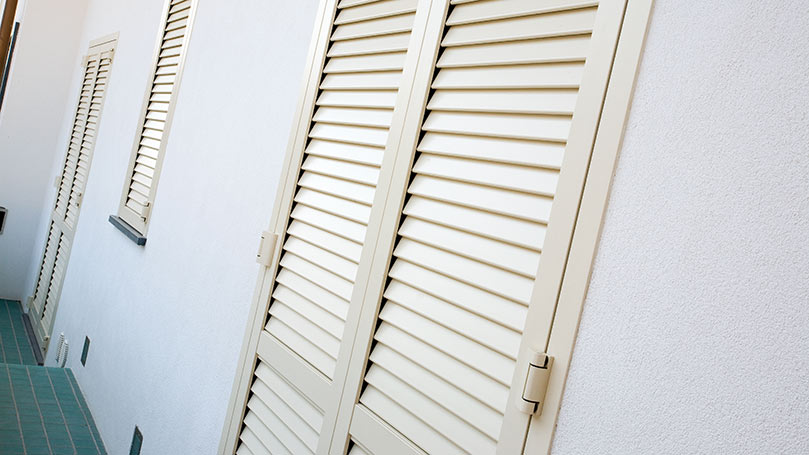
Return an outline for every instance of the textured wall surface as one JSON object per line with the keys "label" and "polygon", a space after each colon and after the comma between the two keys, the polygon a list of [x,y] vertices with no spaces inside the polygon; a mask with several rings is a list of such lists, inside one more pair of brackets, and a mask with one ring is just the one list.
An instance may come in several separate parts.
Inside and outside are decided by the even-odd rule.
{"label": "textured wall surface", "polygon": [[556,454],[633,453],[809,453],[809,51],[805,38],[809,25],[809,5],[804,1],[764,2],[656,1],[625,141],[619,161],[554,443]]}
{"label": "textured wall surface", "polygon": [[[65,333],[72,349],[69,362],[92,410],[109,453],[127,453],[135,424],[144,434],[143,454],[213,454],[218,446],[258,268],[254,258],[260,233],[269,222],[314,22],[317,1],[273,2],[246,0],[237,2],[200,1],[151,221],[146,247],[138,247],[106,221],[117,210],[143,99],[150,81],[152,56],[164,1],[90,0],[81,43],[119,30],[120,35],[90,176],[54,330],[54,334]],[[78,362],[85,334],[93,340],[86,367]],[[52,366],[55,353],[53,349],[45,363]],[[69,86],[78,86],[78,75]]]}
{"label": "textured wall surface", "polygon": [[19,1],[17,17],[21,24],[15,48],[13,64],[0,117],[0,205],[9,209],[4,232],[0,237],[0,297],[23,301],[31,293],[33,280],[29,272],[42,255],[45,233],[35,229],[42,214],[49,211],[53,196],[52,171],[61,164],[67,145],[68,120],[61,108],[69,104],[75,106],[78,94],[71,84],[71,78],[81,70],[77,54],[87,0],[78,0],[67,2],[56,0],[39,0],[31,2]]}

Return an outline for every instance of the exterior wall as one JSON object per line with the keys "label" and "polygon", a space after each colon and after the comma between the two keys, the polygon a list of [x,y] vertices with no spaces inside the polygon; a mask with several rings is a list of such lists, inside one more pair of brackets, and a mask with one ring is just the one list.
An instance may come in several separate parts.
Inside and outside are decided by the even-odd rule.
{"label": "exterior wall", "polygon": [[[146,246],[138,247],[106,221],[117,209],[144,95],[147,88],[163,1],[91,0],[81,43],[120,30],[120,34],[92,168],[53,333],[65,332],[71,347],[69,362],[87,398],[109,453],[126,453],[136,424],[144,435],[143,454],[214,454],[220,437],[258,267],[254,260],[260,233],[268,223],[296,103],[315,16],[317,1],[273,2],[254,0],[231,2],[200,1],[192,35]],[[78,362],[85,334],[92,340],[86,368]],[[46,364],[54,364],[55,349],[47,355]],[[73,77],[71,89],[79,83]]]}
{"label": "exterior wall", "polygon": [[[809,57],[802,39],[809,17],[803,2],[673,2],[657,0],[651,28],[554,443],[555,453],[809,453],[809,365],[809,266],[809,82]],[[200,2],[146,247],[137,247],[106,221],[117,209],[150,69],[163,1],[90,0],[87,10],[49,0],[29,2],[0,125],[0,204],[10,208],[9,225],[0,239],[0,296],[20,298],[30,294],[43,242],[54,177],[64,153],[79,76],[78,60],[90,40],[119,30],[120,36],[89,181],[54,331],[65,333],[72,347],[69,362],[81,384],[110,453],[126,453],[135,424],[144,432],[144,454],[204,454],[216,451],[257,270],[253,261],[259,234],[269,219],[311,33],[317,0],[286,2]],[[93,340],[86,368],[78,362],[84,335]],[[34,37],[54,37],[47,47]]]}
{"label": "exterior wall", "polygon": [[79,73],[79,50],[86,0],[66,2],[57,0],[18,2],[17,19],[21,21],[20,34],[15,47],[14,58],[0,117],[0,205],[8,209],[5,232],[0,236],[0,297],[21,300],[30,295],[33,284],[32,270],[40,258],[46,233],[35,228],[41,217],[49,212],[53,196],[52,176],[60,165],[65,152],[69,119],[65,117],[62,107],[76,102],[77,94],[72,84],[74,75]]}
{"label": "exterior wall", "polygon": [[809,25],[809,12],[804,1],[768,2],[656,1],[623,149],[621,154],[552,451],[559,454],[628,453],[809,453],[809,244],[809,52],[802,37]]}

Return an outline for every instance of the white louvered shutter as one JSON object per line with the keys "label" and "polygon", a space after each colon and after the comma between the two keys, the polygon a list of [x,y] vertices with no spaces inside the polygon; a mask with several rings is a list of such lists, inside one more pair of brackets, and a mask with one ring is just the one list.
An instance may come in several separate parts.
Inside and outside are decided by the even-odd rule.
{"label": "white louvered shutter", "polygon": [[176,97],[181,69],[189,39],[189,31],[196,0],[169,0],[164,13],[163,26],[156,53],[152,82],[146,98],[139,131],[128,172],[119,212],[119,216],[141,234],[145,234],[150,212],[154,199],[163,156],[165,152],[165,143],[170,123],[170,116]]}
{"label": "white louvered shutter", "polygon": [[[517,453],[525,438],[529,418],[513,408],[515,373],[529,307],[549,303],[536,300],[535,290],[544,273],[561,275],[601,107],[623,9],[623,1],[453,0],[449,9],[406,193],[391,195],[391,203],[401,205],[395,242],[374,333],[358,333],[358,344],[369,347],[367,361],[360,357],[352,367],[365,371],[361,393],[350,416],[351,453]],[[347,383],[346,394],[358,387]]]}
{"label": "white louvered shutter", "polygon": [[114,51],[115,39],[109,39],[90,48],[91,54],[84,59],[84,72],[67,151],[56,186],[57,192],[50,221],[48,234],[32,299],[32,310],[34,331],[43,350],[47,345],[68,263],[71,247],[78,221],[81,203],[86,187],[96,138]]}
{"label": "white louvered shutter", "polygon": [[333,387],[333,378],[358,266],[401,81],[419,0],[342,0],[325,3],[322,46],[315,51],[312,80],[317,86],[305,111],[311,109],[311,122],[301,128],[301,150],[288,171],[297,177],[285,202],[289,216],[274,223],[282,229],[278,267],[268,298],[270,310],[264,314],[256,352],[249,353],[246,368],[256,370],[249,380],[249,391],[237,399],[246,401],[243,418],[234,433],[226,434],[224,453],[254,454],[281,453],[304,454],[317,451],[325,409],[340,390]]}

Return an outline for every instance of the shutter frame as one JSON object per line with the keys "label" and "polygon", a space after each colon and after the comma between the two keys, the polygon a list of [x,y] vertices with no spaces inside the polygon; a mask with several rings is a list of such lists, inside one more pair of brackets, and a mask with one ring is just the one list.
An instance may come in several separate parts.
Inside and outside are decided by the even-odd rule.
{"label": "shutter frame", "polygon": [[[180,89],[187,54],[197,9],[198,0],[165,0],[158,35],[152,57],[152,67],[143,102],[138,124],[117,212],[119,217],[142,236],[146,236],[154,205],[158,185],[166,152],[166,148]],[[142,197],[143,210],[139,213],[127,206],[128,201],[135,199],[130,197],[138,163],[144,132],[148,125],[151,101],[160,72],[161,53],[166,42],[176,38],[166,36],[177,31],[170,28],[170,22],[186,20],[182,39],[178,47],[179,57],[177,62],[166,112],[160,112],[163,124],[162,136],[156,149],[153,153],[155,162],[150,184],[144,187],[148,188],[148,194]],[[188,8],[183,7],[178,10],[182,15],[188,10],[187,18],[176,20],[174,9],[188,1]]]}
{"label": "shutter frame", "polygon": [[[569,256],[559,294],[547,344],[547,351],[554,356],[554,367],[551,371],[542,414],[531,417],[525,448],[525,453],[550,453],[580,320],[595,259],[613,177],[622,143],[649,24],[654,0],[628,0],[624,15],[599,126],[577,219],[570,246]],[[534,322],[529,312],[527,324]]]}
{"label": "shutter frame", "polygon": [[[81,210],[81,205],[92,166],[92,159],[98,135],[106,97],[108,91],[118,34],[114,33],[90,42],[88,53],[82,60],[82,75],[74,117],[67,142],[67,151],[59,174],[56,178],[56,191],[48,226],[48,231],[31,300],[32,326],[43,353],[49,346],[49,341],[69,261],[72,246]],[[90,133],[90,116],[94,110],[95,122]],[[99,76],[103,65],[106,74]],[[93,70],[89,66],[91,62],[96,62]],[[103,76],[104,82],[99,87],[99,81]],[[85,95],[87,107],[83,109]]]}

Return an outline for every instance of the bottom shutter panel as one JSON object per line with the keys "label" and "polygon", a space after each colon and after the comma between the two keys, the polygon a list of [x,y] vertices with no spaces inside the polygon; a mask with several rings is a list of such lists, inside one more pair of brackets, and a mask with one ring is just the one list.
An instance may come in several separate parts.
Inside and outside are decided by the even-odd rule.
{"label": "bottom shutter panel", "polygon": [[323,416],[322,412],[272,368],[265,363],[259,362],[256,369],[241,435],[241,442],[237,453],[263,454],[267,453],[280,454],[306,454],[315,452]]}

